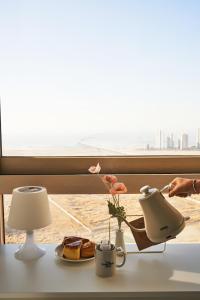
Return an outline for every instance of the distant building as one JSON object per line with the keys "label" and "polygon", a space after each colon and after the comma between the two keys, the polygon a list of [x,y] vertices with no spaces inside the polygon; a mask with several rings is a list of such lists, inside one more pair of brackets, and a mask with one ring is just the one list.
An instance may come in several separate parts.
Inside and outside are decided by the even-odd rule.
{"label": "distant building", "polygon": [[161,150],[164,148],[163,143],[163,132],[160,130],[156,132],[155,141],[155,148]]}
{"label": "distant building", "polygon": [[159,148],[161,151],[162,147],[162,131],[160,129],[159,136]]}
{"label": "distant building", "polygon": [[181,147],[181,140],[179,138],[178,141],[177,147],[180,151]]}
{"label": "distant building", "polygon": [[172,133],[171,136],[171,149],[174,149],[174,137]]}
{"label": "distant building", "polygon": [[197,149],[200,149],[200,128],[198,128],[197,135]]}
{"label": "distant building", "polygon": [[167,136],[166,141],[166,148],[169,149],[170,149],[171,141],[170,136]]}
{"label": "distant building", "polygon": [[174,138],[172,133],[171,136],[167,136],[166,143],[166,148],[169,149],[174,149]]}
{"label": "distant building", "polygon": [[184,133],[183,133],[181,137],[181,150],[185,150],[188,149],[188,142],[189,138],[188,140],[188,134]]}

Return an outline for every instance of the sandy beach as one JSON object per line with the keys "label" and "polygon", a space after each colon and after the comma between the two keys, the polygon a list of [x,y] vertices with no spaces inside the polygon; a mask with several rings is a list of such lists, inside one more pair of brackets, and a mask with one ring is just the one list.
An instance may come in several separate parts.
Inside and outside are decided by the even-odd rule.
{"label": "sandy beach", "polygon": [[[60,243],[64,236],[73,235],[87,237],[98,242],[103,239],[107,239],[109,234],[109,221],[108,223],[109,216],[107,206],[107,195],[50,195],[50,203],[52,218],[52,224],[45,228],[35,231],[36,240],[41,243]],[[170,243],[183,242],[200,242],[200,196],[192,196],[184,199],[177,197],[168,200],[185,216],[190,216],[190,219],[182,233],[178,235],[176,239],[170,241]],[[126,209],[128,215],[142,214],[138,200],[139,195],[122,195],[120,202]],[[6,243],[20,243],[24,241],[25,233],[11,229],[6,226]],[[129,228],[124,223],[123,228],[125,232],[125,241],[129,243],[135,242]],[[5,208],[5,220],[7,220],[11,198],[11,195],[7,195],[4,200]],[[112,219],[111,224],[111,239],[114,240],[115,235],[115,231],[117,227],[116,220]],[[137,217],[132,216],[127,219],[132,220]]]}

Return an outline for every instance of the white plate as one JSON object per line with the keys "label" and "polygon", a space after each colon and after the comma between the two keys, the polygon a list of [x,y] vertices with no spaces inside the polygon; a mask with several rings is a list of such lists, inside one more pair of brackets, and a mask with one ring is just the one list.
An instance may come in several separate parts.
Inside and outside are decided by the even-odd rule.
{"label": "white plate", "polygon": [[63,254],[63,247],[61,244],[59,245],[55,248],[55,253],[56,257],[57,257],[62,260],[68,262],[78,263],[83,262],[94,260],[95,257],[94,256],[89,258],[82,258],[78,260],[74,260],[68,259],[63,257],[62,252]]}

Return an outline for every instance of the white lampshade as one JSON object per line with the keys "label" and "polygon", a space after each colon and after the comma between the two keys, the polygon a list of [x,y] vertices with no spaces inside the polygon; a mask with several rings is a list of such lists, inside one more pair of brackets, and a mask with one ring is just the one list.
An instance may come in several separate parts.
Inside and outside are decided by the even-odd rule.
{"label": "white lampshade", "polygon": [[48,197],[47,193],[46,188],[38,186],[26,186],[24,187],[20,187],[13,190],[11,206],[7,224],[12,228],[29,231],[45,227],[51,223],[51,217],[50,213]]}

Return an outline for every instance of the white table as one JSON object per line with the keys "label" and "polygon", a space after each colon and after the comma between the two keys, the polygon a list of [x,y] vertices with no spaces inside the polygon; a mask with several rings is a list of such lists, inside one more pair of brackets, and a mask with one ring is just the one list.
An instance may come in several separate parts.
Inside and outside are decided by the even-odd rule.
{"label": "white table", "polygon": [[38,260],[26,263],[16,260],[13,255],[17,245],[5,245],[0,246],[0,298],[7,299],[33,299],[38,298],[42,299],[46,298],[57,299],[61,298],[70,299],[128,299],[185,299],[189,300],[196,299],[200,300],[200,244],[169,244],[165,253],[161,254],[128,254],[126,265],[122,268],[117,270],[117,274],[111,278],[100,278],[95,275],[95,265],[94,261],[79,264],[71,263],[67,263],[57,260],[54,255],[54,250],[56,245],[45,245],[47,250],[47,254]]}

